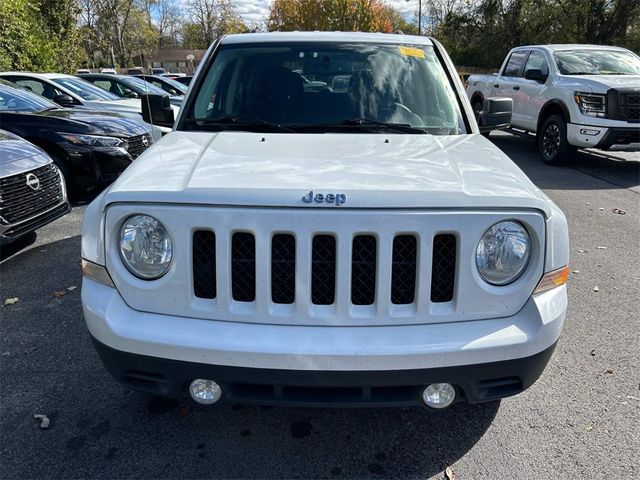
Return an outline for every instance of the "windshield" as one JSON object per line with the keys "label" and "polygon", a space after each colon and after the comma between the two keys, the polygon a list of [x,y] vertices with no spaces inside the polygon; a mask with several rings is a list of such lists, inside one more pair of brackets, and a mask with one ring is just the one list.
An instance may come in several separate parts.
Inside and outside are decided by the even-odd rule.
{"label": "windshield", "polygon": [[56,104],[43,97],[23,89],[10,87],[0,82],[0,111],[29,112],[36,112],[51,109],[59,108]]}
{"label": "windshield", "polygon": [[119,97],[96,86],[88,82],[78,78],[72,77],[61,77],[50,79],[55,83],[67,89],[84,100],[90,101],[97,100],[119,100]]}
{"label": "windshield", "polygon": [[166,92],[160,88],[138,77],[127,77],[125,83],[129,84],[132,88],[134,87],[140,92],[159,94],[166,95]]}
{"label": "windshield", "polygon": [[187,89],[188,88],[184,85],[170,78],[166,77],[162,77],[162,81],[166,82],[174,88],[178,90],[179,92],[186,93]]}
{"label": "windshield", "polygon": [[572,50],[555,52],[555,57],[560,73],[564,75],[636,75],[640,74],[640,58],[629,51],[607,50]]}
{"label": "windshield", "polygon": [[426,133],[446,135],[465,133],[464,123],[454,91],[432,47],[385,44],[355,44],[310,42],[242,45],[223,45],[202,82],[185,124],[194,129],[251,129],[252,124],[264,127],[266,123],[288,128],[278,131],[333,132],[340,126],[340,131],[374,130],[395,125],[393,133]]}

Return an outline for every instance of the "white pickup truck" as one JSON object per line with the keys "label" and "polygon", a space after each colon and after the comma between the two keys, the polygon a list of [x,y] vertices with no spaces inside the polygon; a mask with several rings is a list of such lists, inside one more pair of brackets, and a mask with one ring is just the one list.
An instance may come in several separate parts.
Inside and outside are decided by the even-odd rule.
{"label": "white pickup truck", "polygon": [[[188,396],[200,404],[227,402],[308,405],[423,405],[442,409],[457,401],[472,403],[493,400],[523,391],[540,376],[560,335],[567,305],[568,231],[564,215],[499,149],[482,136],[456,70],[441,45],[430,38],[399,35],[323,32],[274,32],[224,36],[209,49],[193,80],[173,132],[152,145],[86,210],[82,239],[83,275],[82,299],[86,323],[105,366],[123,384],[157,395]],[[508,124],[511,100],[488,100],[480,117],[486,129]],[[151,118],[172,126],[173,114],[167,97],[150,97]]]}
{"label": "white pickup truck", "polygon": [[484,99],[492,97],[507,97],[513,99],[512,128],[536,134],[540,156],[545,163],[559,164],[570,160],[575,148],[595,148],[606,150],[640,151],[640,57],[628,50],[616,47],[592,45],[538,45],[518,47],[509,52],[498,74],[490,75],[471,75],[467,82],[467,95],[476,111],[481,110]]}

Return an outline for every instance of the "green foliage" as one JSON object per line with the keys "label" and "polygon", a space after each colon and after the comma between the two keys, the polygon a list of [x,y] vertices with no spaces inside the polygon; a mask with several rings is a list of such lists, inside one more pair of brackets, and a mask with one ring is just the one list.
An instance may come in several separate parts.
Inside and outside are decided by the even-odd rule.
{"label": "green foliage", "polygon": [[75,68],[82,56],[74,17],[75,2],[71,0],[1,0],[0,5],[0,70],[70,71]]}

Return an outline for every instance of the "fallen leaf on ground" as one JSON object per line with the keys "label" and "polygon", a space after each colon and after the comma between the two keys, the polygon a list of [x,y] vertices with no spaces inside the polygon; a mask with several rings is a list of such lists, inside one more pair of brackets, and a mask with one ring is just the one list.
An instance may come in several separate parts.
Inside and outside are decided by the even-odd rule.
{"label": "fallen leaf on ground", "polygon": [[593,289],[594,292],[598,292],[599,291],[599,287],[598,286],[594,286]]}
{"label": "fallen leaf on ground", "polygon": [[445,476],[446,480],[454,480],[455,478],[455,476],[452,470],[449,466],[447,466],[444,473],[445,473]]}
{"label": "fallen leaf on ground", "polygon": [[64,296],[66,292],[64,291],[53,291],[53,296],[57,298],[63,297]]}
{"label": "fallen leaf on ground", "polygon": [[579,274],[579,270],[574,270],[573,273],[575,274]]}
{"label": "fallen leaf on ground", "polygon": [[623,210],[618,208],[614,208],[613,210],[613,214],[614,213],[622,215],[625,215],[626,213],[627,212]]}
{"label": "fallen leaf on ground", "polygon": [[12,305],[19,302],[19,298],[18,297],[14,297],[12,298],[8,298],[4,301],[4,305]]}
{"label": "fallen leaf on ground", "polygon": [[602,207],[599,208],[600,211],[604,211],[604,208]]}
{"label": "fallen leaf on ground", "polygon": [[581,253],[587,253],[587,250],[582,249],[578,249],[578,252]]}
{"label": "fallen leaf on ground", "polygon": [[45,429],[49,427],[50,423],[50,422],[49,418],[45,415],[41,414],[34,414],[34,419],[39,420],[40,422],[40,427],[41,429]]}
{"label": "fallen leaf on ground", "polygon": [[188,405],[184,407],[177,412],[177,416],[180,418],[183,418],[187,416],[190,412],[191,406]]}
{"label": "fallen leaf on ground", "polygon": [[596,248],[598,249],[605,250],[608,248],[605,246],[597,246]]}
{"label": "fallen leaf on ground", "polygon": [[593,428],[594,427],[590,424],[586,426],[586,430],[589,431],[591,431]]}
{"label": "fallen leaf on ground", "polygon": [[614,373],[612,369],[607,369],[606,372],[608,374],[612,374]]}
{"label": "fallen leaf on ground", "polygon": [[595,356],[596,352],[596,349],[592,349],[590,352],[591,357],[592,356]]}
{"label": "fallen leaf on ground", "polygon": [[72,291],[76,289],[78,287],[74,285],[71,286],[67,287],[68,292],[69,291]]}

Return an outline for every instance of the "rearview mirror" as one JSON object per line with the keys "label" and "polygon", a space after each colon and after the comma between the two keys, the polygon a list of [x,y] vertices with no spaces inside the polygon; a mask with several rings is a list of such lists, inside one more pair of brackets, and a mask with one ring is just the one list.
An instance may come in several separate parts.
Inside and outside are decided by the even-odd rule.
{"label": "rearview mirror", "polygon": [[76,104],[75,100],[70,96],[66,94],[59,94],[61,95],[56,95],[52,98],[52,102],[53,101],[62,107],[69,108],[74,107]]}
{"label": "rearview mirror", "polygon": [[488,132],[494,130],[509,128],[511,122],[513,106],[513,100],[510,98],[489,98],[484,101],[483,109],[479,114],[478,122],[480,130],[480,132]]}
{"label": "rearview mirror", "polygon": [[159,126],[172,128],[174,123],[174,112],[171,106],[169,97],[168,95],[150,94],[141,94],[142,114],[143,120],[148,123]]}
{"label": "rearview mirror", "polygon": [[542,83],[544,83],[548,77],[548,75],[544,74],[541,70],[537,69],[529,69],[525,71],[524,76],[525,79],[532,80]]}

